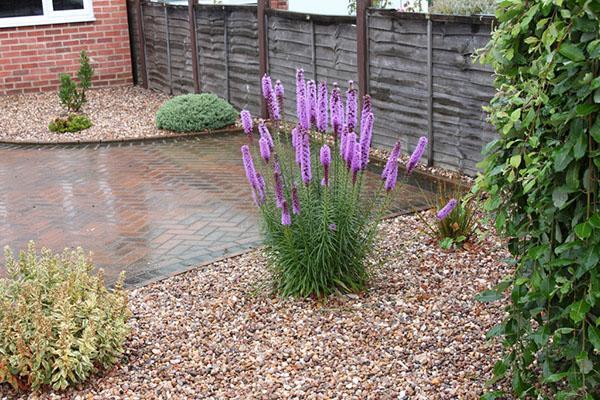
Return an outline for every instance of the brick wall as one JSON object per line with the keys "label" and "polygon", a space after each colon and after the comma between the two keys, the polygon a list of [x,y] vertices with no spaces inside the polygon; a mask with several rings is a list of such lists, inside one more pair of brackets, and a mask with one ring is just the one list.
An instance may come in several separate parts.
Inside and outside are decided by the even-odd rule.
{"label": "brick wall", "polygon": [[95,71],[93,87],[131,84],[132,78],[126,4],[125,0],[93,0],[95,21],[91,22],[45,25],[11,28],[0,28],[0,94],[6,94],[55,90],[58,86],[58,75],[63,72],[74,75],[79,67],[79,54],[82,49],[87,51]]}
{"label": "brick wall", "polygon": [[288,10],[288,0],[271,0],[270,4],[272,8],[286,10]]}

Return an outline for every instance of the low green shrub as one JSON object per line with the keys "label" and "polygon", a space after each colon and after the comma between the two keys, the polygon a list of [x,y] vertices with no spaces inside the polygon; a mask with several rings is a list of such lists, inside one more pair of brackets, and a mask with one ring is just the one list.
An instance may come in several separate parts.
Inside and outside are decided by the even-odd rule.
{"label": "low green shrub", "polygon": [[486,14],[494,14],[496,9],[496,0],[434,0],[432,5],[429,8],[429,12],[433,14],[467,15]]}
{"label": "low green shrub", "polygon": [[57,118],[50,123],[48,127],[50,131],[58,133],[73,132],[78,132],[89,128],[92,126],[92,122],[90,120],[86,115],[76,114],[72,114],[65,118]]}
{"label": "low green shrub", "polygon": [[73,384],[85,381],[95,370],[109,368],[116,363],[123,352],[123,343],[130,330],[126,324],[129,314],[126,294],[122,289],[124,275],[122,274],[113,291],[107,290],[104,284],[102,270],[95,276],[90,274],[93,267],[80,248],[57,255],[46,249],[42,249],[39,255],[32,241],[16,260],[7,248],[6,253],[8,279],[0,279],[0,383],[8,383],[18,390],[35,390],[48,386],[56,390],[62,390]]}
{"label": "low green shrub", "polygon": [[77,74],[78,84],[73,80],[70,75],[64,73],[60,74],[59,98],[62,105],[70,112],[76,113],[80,111],[83,106],[87,101],[86,94],[86,90],[91,87],[91,81],[93,74],[93,68],[91,67],[89,58],[86,52],[82,51],[80,54],[80,68]]}
{"label": "low green shrub", "polygon": [[196,132],[200,131],[225,128],[235,123],[237,116],[237,112],[228,102],[213,94],[207,93],[200,94],[188,94],[175,97],[165,102],[158,111],[156,117],[156,124],[159,129],[164,129],[179,132]]}

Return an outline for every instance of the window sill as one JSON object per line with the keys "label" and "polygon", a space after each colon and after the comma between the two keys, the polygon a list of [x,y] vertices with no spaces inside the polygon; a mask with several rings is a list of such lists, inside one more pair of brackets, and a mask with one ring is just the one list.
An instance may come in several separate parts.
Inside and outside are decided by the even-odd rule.
{"label": "window sill", "polygon": [[75,23],[92,22],[96,20],[94,15],[86,14],[81,15],[67,16],[58,17],[60,16],[34,16],[26,17],[4,18],[0,18],[0,29],[4,28],[8,28],[32,26]]}

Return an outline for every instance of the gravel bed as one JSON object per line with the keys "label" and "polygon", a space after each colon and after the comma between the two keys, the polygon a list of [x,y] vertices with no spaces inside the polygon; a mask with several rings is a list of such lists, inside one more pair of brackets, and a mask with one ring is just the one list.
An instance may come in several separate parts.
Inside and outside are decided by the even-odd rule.
{"label": "gravel bed", "polygon": [[75,133],[56,133],[48,131],[48,124],[57,117],[66,115],[64,108],[60,104],[56,91],[40,93],[0,96],[0,140],[24,142],[56,142],[120,140],[153,137],[181,136],[181,133],[160,130],[155,127],[155,114],[160,106],[170,96],[135,86],[126,86],[122,87],[93,89],[87,92],[88,101],[82,111],[89,116],[93,124],[91,128]]}
{"label": "gravel bed", "polygon": [[[134,315],[131,321],[132,330],[124,363],[79,389],[60,394],[43,394],[40,399],[315,399],[478,399],[498,355],[499,344],[485,341],[484,333],[503,317],[502,304],[483,304],[472,299],[477,293],[492,286],[512,270],[501,261],[507,256],[504,244],[483,227],[484,235],[459,252],[442,252],[423,234],[424,224],[412,214],[383,222],[377,253],[373,260],[374,274],[370,290],[364,294],[333,297],[324,301],[283,299],[269,293],[265,263],[259,251],[224,260],[130,292],[130,305]],[[6,388],[0,387],[0,397],[12,395]]]}

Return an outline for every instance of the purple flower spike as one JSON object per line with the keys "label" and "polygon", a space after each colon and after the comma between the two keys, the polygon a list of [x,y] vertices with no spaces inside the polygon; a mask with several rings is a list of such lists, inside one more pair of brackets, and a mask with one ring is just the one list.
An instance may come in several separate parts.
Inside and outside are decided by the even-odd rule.
{"label": "purple flower spike", "polygon": [[251,137],[251,136],[253,132],[253,122],[251,114],[248,110],[242,110],[240,113],[241,122],[244,130],[245,134]]}
{"label": "purple flower spike", "polygon": [[302,146],[300,146],[302,150],[301,165],[300,163],[301,170],[301,174],[304,184],[308,186],[312,177],[311,165],[310,148],[310,140],[308,131],[302,131]]}
{"label": "purple flower spike", "polygon": [[362,167],[362,159],[361,161],[362,156],[361,147],[359,142],[355,142],[352,160],[351,163],[351,168],[353,179],[353,185],[356,181],[358,171],[360,171]]}
{"label": "purple flower spike", "polygon": [[273,166],[274,172],[281,175],[281,167],[277,158],[275,158]]}
{"label": "purple flower spike", "polygon": [[318,91],[317,114],[317,130],[323,133],[327,131],[328,127],[328,91],[327,84],[324,80],[319,83]]}
{"label": "purple flower spike", "polygon": [[372,106],[371,99],[370,95],[364,95],[363,98],[361,114],[361,128],[364,124],[364,120],[367,115],[372,112]]}
{"label": "purple flower spike", "polygon": [[291,191],[292,201],[292,210],[293,214],[298,215],[299,215],[301,210],[300,205],[300,203],[298,195],[298,189],[295,183],[294,184]]}
{"label": "purple flower spike", "polygon": [[268,142],[266,138],[265,137],[261,137],[259,141],[260,153],[262,158],[264,159],[265,163],[268,163],[271,155],[270,147]]}
{"label": "purple flower spike", "polygon": [[263,119],[259,120],[258,128],[261,138],[265,138],[271,150],[274,148],[274,145],[272,137],[267,128],[265,123]]}
{"label": "purple flower spike", "polygon": [[320,150],[320,161],[324,169],[323,186],[328,186],[329,182],[329,169],[331,162],[331,151],[328,145],[323,145]]}
{"label": "purple flower spike", "polygon": [[351,167],[354,159],[354,153],[356,146],[357,140],[356,135],[354,132],[350,132],[347,136],[346,143],[346,147],[345,152],[344,159],[349,167]]}
{"label": "purple flower spike", "polygon": [[391,166],[386,177],[386,179],[384,185],[385,190],[388,192],[394,189],[396,185],[397,181],[398,169],[398,163],[396,162]]}
{"label": "purple flower spike", "polygon": [[282,175],[274,171],[274,187],[275,197],[276,207],[281,208],[283,203],[285,200],[283,189],[283,184],[281,176]]}
{"label": "purple flower spike", "polygon": [[387,178],[388,173],[393,166],[397,165],[400,154],[401,147],[400,142],[396,142],[391,152],[387,162],[383,170],[381,175],[381,179],[385,181]]}
{"label": "purple flower spike", "polygon": [[286,200],[284,200],[281,207],[281,213],[282,211],[281,217],[281,221],[282,225],[286,226],[290,226],[291,224],[291,214],[290,216],[288,205]]}
{"label": "purple flower spike", "polygon": [[409,174],[414,170],[422,156],[429,140],[425,137],[421,137],[418,142],[417,146],[411,156],[406,166],[407,174]]}
{"label": "purple flower spike", "polygon": [[341,131],[344,122],[343,111],[343,106],[339,87],[334,82],[334,87],[332,91],[330,103],[331,123],[334,135],[335,136],[340,135]]}
{"label": "purple flower spike", "polygon": [[257,173],[257,179],[259,186],[258,190],[259,196],[259,202],[258,200],[259,205],[264,203],[266,198],[266,185],[264,179],[260,173]]}
{"label": "purple flower spike", "polygon": [[296,93],[297,111],[297,115],[300,126],[306,130],[310,129],[310,122],[309,113],[307,107],[307,102],[306,85],[304,77],[304,73],[303,69],[298,69],[296,73]]}
{"label": "purple flower spike", "polygon": [[243,158],[243,162],[248,182],[254,190],[259,190],[259,184],[256,171],[248,145],[243,145],[241,148]]}
{"label": "purple flower spike", "polygon": [[351,79],[349,82],[349,88],[346,95],[346,123],[348,126],[349,131],[354,131],[356,127],[357,123],[357,92],[354,87],[354,83]]}
{"label": "purple flower spike", "polygon": [[271,78],[266,73],[262,79],[262,88],[263,96],[267,104],[267,108],[269,112],[270,117],[274,120],[280,120],[281,116],[273,88]]}
{"label": "purple flower spike", "polygon": [[349,131],[347,125],[344,125],[341,132],[340,141],[340,147],[339,152],[340,150],[340,155],[345,161],[346,148],[347,140]]}
{"label": "purple flower spike", "polygon": [[453,198],[448,201],[448,203],[437,213],[436,218],[437,216],[438,220],[442,220],[446,218],[456,207],[458,203],[456,199]]}
{"label": "purple flower spike", "polygon": [[303,151],[303,147],[302,128],[298,125],[297,125],[292,132],[292,143],[295,150],[295,161],[297,165],[300,165],[301,163]]}
{"label": "purple flower spike", "polygon": [[307,83],[308,101],[307,103],[309,120],[310,124],[315,127],[317,126],[317,88],[314,80],[309,80]]}
{"label": "purple flower spike", "polygon": [[276,99],[280,113],[280,114],[284,114],[284,88],[281,81],[277,79],[274,89]]}
{"label": "purple flower spike", "polygon": [[373,113],[369,113],[363,120],[363,125],[361,125],[360,146],[361,144],[361,158],[362,164],[361,168],[365,169],[368,163],[372,138],[372,133],[373,129],[374,119]]}

